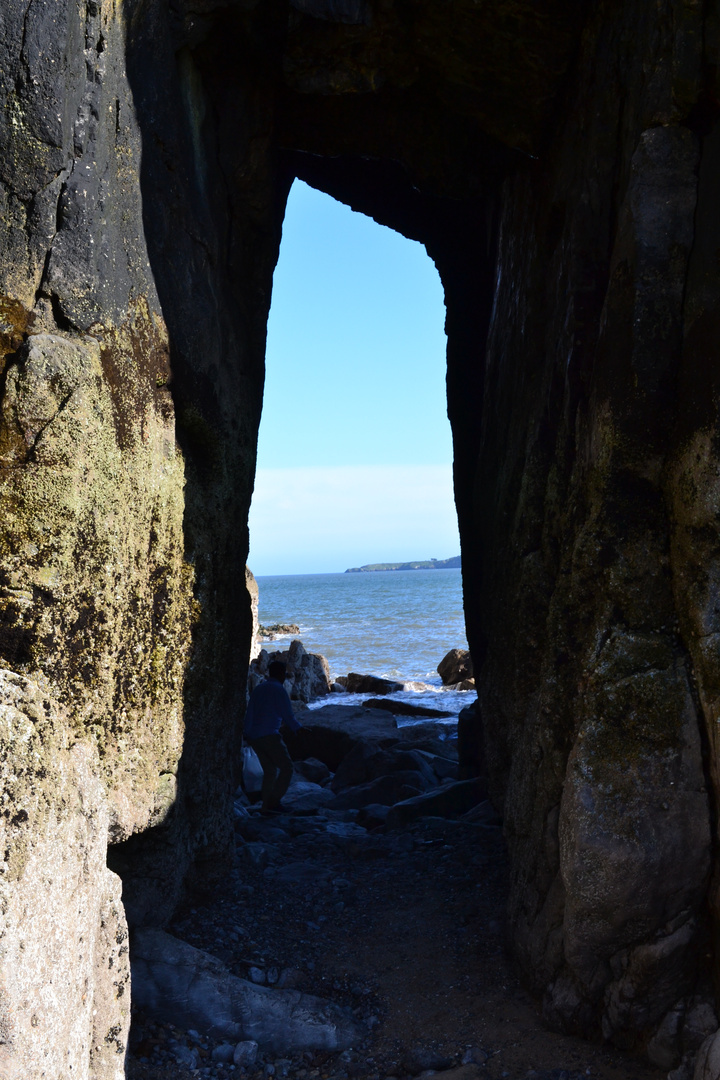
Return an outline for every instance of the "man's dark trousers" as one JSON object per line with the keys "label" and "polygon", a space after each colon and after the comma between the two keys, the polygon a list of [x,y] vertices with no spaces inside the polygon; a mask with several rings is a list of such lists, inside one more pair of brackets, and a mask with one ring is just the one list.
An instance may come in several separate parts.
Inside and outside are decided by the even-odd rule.
{"label": "man's dark trousers", "polygon": [[293,772],[293,764],[284,742],[280,734],[269,734],[252,739],[250,745],[257,755],[263,770],[263,779],[261,791],[263,810],[271,810],[276,808],[287,791]]}

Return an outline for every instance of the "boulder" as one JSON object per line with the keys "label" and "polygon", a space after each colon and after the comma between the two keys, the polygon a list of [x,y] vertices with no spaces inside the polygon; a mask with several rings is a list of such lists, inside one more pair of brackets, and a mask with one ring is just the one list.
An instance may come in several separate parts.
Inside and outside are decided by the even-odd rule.
{"label": "boulder", "polygon": [[336,771],[341,762],[358,741],[373,740],[387,746],[396,743],[401,737],[393,717],[383,711],[366,709],[361,707],[334,704],[309,711],[302,718],[302,727],[299,732],[286,732],[285,740],[292,758],[297,761],[313,757],[324,763],[332,772]]}
{"label": "boulder", "polygon": [[291,700],[306,703],[318,697],[325,696],[331,692],[331,685],[329,667],[326,659],[322,655],[307,652],[299,639],[292,641],[287,650],[270,652],[263,648],[250,666],[248,685],[249,692],[267,675],[269,664],[274,661],[282,661],[286,666],[287,672],[285,686]]}
{"label": "boulder", "polygon": [[256,1042],[262,1051],[277,1053],[310,1050],[336,1051],[349,1048],[361,1035],[349,1011],[325,1000],[293,990],[269,988],[233,976],[220,961],[160,930],[140,927],[132,935],[133,1002],[153,1019],[187,1029],[194,1029],[206,1036],[237,1042]]}
{"label": "boulder", "polygon": [[274,623],[276,624],[265,625],[259,624],[257,631],[259,639],[264,640],[271,641],[283,636],[296,635],[300,632],[300,628],[298,624]]}
{"label": "boulder", "polygon": [[701,1046],[697,1056],[694,1073],[693,1080],[720,1080],[720,1030],[707,1037]]}
{"label": "boulder", "polygon": [[468,650],[456,648],[450,650],[439,663],[437,669],[444,685],[448,686],[460,683],[464,680],[473,678],[473,668],[471,655]]}
{"label": "boulder", "polygon": [[432,791],[412,797],[402,802],[396,803],[391,809],[386,820],[386,828],[390,830],[403,827],[422,817],[431,816],[450,817],[464,814],[487,798],[487,786],[484,780],[478,778],[444,785]]}
{"label": "boulder", "polygon": [[364,675],[350,672],[343,682],[347,693],[359,693],[386,694],[400,691],[404,688],[402,683],[371,675]]}
{"label": "boulder", "polygon": [[455,715],[451,712],[395,700],[385,700],[372,698],[363,702],[363,707],[383,709],[395,715],[424,717],[429,718],[444,718]]}
{"label": "boulder", "polygon": [[106,857],[110,810],[100,778],[101,771],[96,748],[79,740],[64,711],[51,697],[47,686],[0,669],[0,849],[3,859],[0,880],[0,937],[2,941],[0,981],[0,1076],[5,1080],[71,1076],[121,1080],[130,1019],[130,974],[127,952],[127,931],[120,879],[106,867]]}
{"label": "boulder", "polygon": [[417,726],[413,724],[412,728],[408,727],[401,729],[401,733],[407,736],[405,743],[412,748],[434,757],[440,757],[458,764],[458,740],[423,737],[415,739],[411,736]]}
{"label": "boulder", "polygon": [[333,802],[334,794],[329,788],[323,787],[316,783],[302,779],[295,776],[282,800],[283,807],[288,810],[303,811],[316,810]]}
{"label": "boulder", "polygon": [[369,804],[359,809],[357,816],[357,824],[369,831],[382,827],[385,823],[390,809],[390,807],[376,803],[374,804]]}
{"label": "boulder", "polygon": [[369,768],[369,762],[381,752],[378,742],[366,740],[358,740],[339,765],[331,782],[331,788],[336,793],[344,789],[362,784],[372,779]]}
{"label": "boulder", "polygon": [[425,776],[418,771],[404,770],[380,777],[367,783],[350,788],[337,795],[329,805],[330,809],[340,810],[357,809],[375,803],[391,806],[419,794],[427,789],[428,784]]}
{"label": "boulder", "polygon": [[344,789],[379,779],[384,776],[403,771],[420,772],[425,782],[424,787],[433,786],[438,782],[431,765],[420,752],[410,749],[382,749],[377,743],[359,742],[341,763],[331,783],[333,791],[338,792]]}
{"label": "boulder", "polygon": [[456,760],[420,749],[416,749],[415,753],[421,756],[430,766],[438,780],[443,780],[450,779],[454,781],[460,779],[458,762]]}
{"label": "boulder", "polygon": [[330,771],[326,765],[316,758],[311,757],[302,761],[296,761],[294,765],[295,772],[307,780],[317,784],[321,783],[330,776]]}
{"label": "boulder", "polygon": [[718,1019],[714,1005],[709,1001],[699,1001],[689,1007],[684,1019],[682,1030],[683,1049],[690,1052],[697,1052],[705,1040],[718,1029]]}
{"label": "boulder", "polygon": [[443,720],[418,719],[415,723],[405,723],[398,727],[398,739],[407,744],[417,745],[428,740],[435,740],[451,745],[457,732],[457,722],[451,719]]}

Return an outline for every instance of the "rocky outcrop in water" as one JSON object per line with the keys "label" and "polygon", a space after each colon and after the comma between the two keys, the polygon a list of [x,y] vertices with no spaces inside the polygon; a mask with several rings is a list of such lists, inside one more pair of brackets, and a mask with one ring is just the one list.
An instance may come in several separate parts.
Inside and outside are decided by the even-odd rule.
{"label": "rocky outcrop in water", "polygon": [[322,655],[307,652],[301,642],[296,639],[291,642],[288,649],[270,652],[263,648],[251,664],[247,689],[251,690],[266,677],[270,663],[277,661],[286,664],[286,677],[285,686],[291,700],[304,703],[329,694],[331,690],[330,674],[327,661]]}
{"label": "rocky outcrop in water", "polygon": [[[212,887],[231,851],[230,801],[236,777],[253,615],[243,575],[263,377],[265,328],[286,195],[296,175],[425,245],[442,277],[447,305],[448,389],[468,637],[481,703],[466,738],[483,748],[493,799],[503,811],[511,861],[510,939],[519,966],[553,1024],[642,1050],[711,993],[710,949],[718,921],[715,856],[718,780],[718,490],[716,325],[718,321],[718,30],[715,9],[686,2],[592,6],[542,3],[246,2],[142,0],[5,4],[0,38],[0,664],[25,687],[42,685],[56,735],[37,744],[6,731],[2,755],[58,783],[82,760],[96,813],[91,826],[73,798],[58,806],[52,829],[68,829],[66,874],[80,876],[107,842],[130,922],[163,924],[184,891]],[[40,961],[0,976],[3,1070],[26,1075],[27,1026],[37,1014],[42,1046],[64,1025],[60,1013],[28,1011],[47,986]],[[102,928],[115,886],[103,871],[81,907],[86,950],[57,954],[71,1001],[81,983],[97,1000],[114,1000]],[[13,921],[26,843],[53,847],[19,792],[9,827],[3,932],[11,953],[25,939]],[[97,1055],[91,1012],[82,1004],[72,1036],[75,1076],[120,1075],[122,1048],[109,1065]]]}

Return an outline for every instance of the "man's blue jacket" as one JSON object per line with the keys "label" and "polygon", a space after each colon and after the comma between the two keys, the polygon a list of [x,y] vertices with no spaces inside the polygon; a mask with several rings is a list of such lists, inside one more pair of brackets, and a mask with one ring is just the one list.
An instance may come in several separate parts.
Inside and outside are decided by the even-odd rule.
{"label": "man's blue jacket", "polygon": [[269,678],[264,682],[258,685],[251,693],[244,721],[244,734],[247,741],[267,735],[277,734],[283,722],[294,732],[302,726],[295,719],[289,697],[283,685],[275,679]]}

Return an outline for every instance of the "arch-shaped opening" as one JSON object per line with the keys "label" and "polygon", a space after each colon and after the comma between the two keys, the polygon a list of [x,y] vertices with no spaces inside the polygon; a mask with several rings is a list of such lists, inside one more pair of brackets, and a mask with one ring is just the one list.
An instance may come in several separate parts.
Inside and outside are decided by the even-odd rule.
{"label": "arch-shaped opening", "polygon": [[[228,844],[227,823],[203,820],[214,782],[231,792],[230,766],[239,749],[221,723],[228,708],[240,713],[244,678],[230,662],[249,640],[249,610],[228,570],[243,558],[261,398],[265,325],[287,191],[297,177],[426,246],[441,274],[447,303],[448,387],[468,641],[482,677],[492,796],[504,807],[512,857],[511,947],[552,1024],[643,1048],[673,1004],[667,985],[677,945],[684,1001],[701,995],[710,816],[697,728],[704,705],[691,692],[684,664],[705,664],[694,629],[681,642],[669,628],[684,602],[673,590],[669,564],[685,567],[666,509],[677,482],[663,470],[677,452],[666,380],[679,375],[683,288],[668,280],[660,289],[666,319],[656,322],[641,297],[657,286],[658,265],[688,266],[696,169],[692,124],[675,126],[646,103],[654,124],[643,137],[615,108],[634,76],[604,29],[566,11],[563,3],[516,8],[511,75],[505,74],[507,36],[481,5],[461,5],[463,18],[437,21],[420,3],[407,8],[299,2],[290,5],[241,6],[168,22],[163,66],[136,19],[130,26],[131,61],[143,139],[143,184],[149,252],[170,337],[174,401],[187,476],[185,534],[200,615],[185,692],[186,739],[176,816],[162,842],[185,853],[172,881],[202,878]],[[645,265],[646,236],[632,232],[659,190],[669,235],[681,238],[666,259]],[[692,836],[681,882],[673,869],[678,835]],[[640,339],[655,341],[660,323],[668,332],[656,360]],[[611,94],[597,65],[614,56]],[[667,830],[656,806],[668,805],[679,828]],[[627,1004],[639,983],[648,1014]],[[646,730],[661,740],[665,759],[648,748]],[[654,899],[635,885],[649,874]],[[627,313],[648,319],[642,335]],[[586,147],[577,147],[577,131],[590,132]],[[675,169],[670,180],[659,164],[671,160]],[[153,852],[150,832],[136,846]],[[671,769],[685,777],[678,795]],[[606,171],[597,177],[599,146]],[[559,101],[566,119],[552,118]]]}
{"label": "arch-shaped opening", "polygon": [[[101,864],[108,834],[137,943],[144,924],[164,925],[184,894],[214,893],[226,882],[235,841],[232,815],[251,624],[243,567],[262,395],[266,321],[287,193],[297,177],[426,245],[441,275],[447,302],[448,389],[468,640],[481,675],[482,732],[491,795],[502,812],[511,859],[507,941],[549,1024],[644,1052],[666,1069],[689,1059],[717,1018],[712,1001],[716,836],[720,523],[717,516],[718,94],[712,4],[572,4],[565,0],[231,0],[60,0],[3,6],[0,129],[0,278],[0,631],[4,796],[3,951],[13,971],[0,977],[0,1058],[21,1074],[69,1068],[118,1074],[124,1027],[123,920],[117,881]],[[44,974],[53,961],[72,974],[72,996],[46,993]],[[29,934],[35,938],[35,967],[22,966]]]}
{"label": "arch-shaped opening", "polygon": [[[286,212],[269,320],[265,387],[254,494],[250,515],[250,566],[260,582],[260,623],[303,624],[303,645],[327,657],[332,676],[360,672],[407,681],[438,678],[435,668],[450,647],[466,648],[459,575],[459,541],[452,492],[452,450],[445,389],[444,299],[438,274],[422,248],[300,182],[295,182]],[[415,574],[415,586],[429,589],[425,602],[412,594],[412,581],[406,577],[342,578],[344,571],[369,564],[429,561],[436,551],[435,565],[455,556],[458,570],[435,580]],[[336,575],[333,604],[313,603],[310,579],[293,580],[297,574]],[[352,594],[361,586],[368,593],[361,612],[352,610]],[[327,579],[316,578],[316,589],[331,587]]]}

